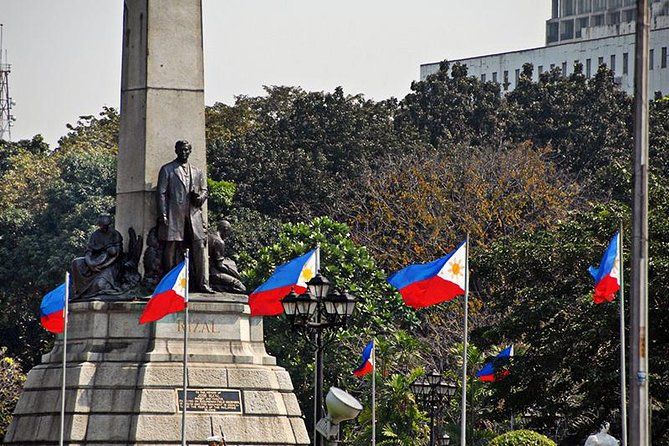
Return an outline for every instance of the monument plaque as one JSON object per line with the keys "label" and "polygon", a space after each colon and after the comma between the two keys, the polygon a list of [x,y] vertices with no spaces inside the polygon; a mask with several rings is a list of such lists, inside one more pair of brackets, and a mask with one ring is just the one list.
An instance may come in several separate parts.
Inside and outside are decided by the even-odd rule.
{"label": "monument plaque", "polygon": [[[216,413],[235,413],[242,414],[241,391],[232,389],[188,389],[187,412],[193,412]],[[177,390],[177,403],[179,412],[183,411],[183,390]]]}

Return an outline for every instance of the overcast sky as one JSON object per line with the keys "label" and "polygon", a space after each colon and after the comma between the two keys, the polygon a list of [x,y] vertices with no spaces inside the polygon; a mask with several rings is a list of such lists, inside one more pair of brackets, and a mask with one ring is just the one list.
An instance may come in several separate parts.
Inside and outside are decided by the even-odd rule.
{"label": "overcast sky", "polygon": [[[541,46],[544,42],[544,24],[550,13],[550,0],[203,0],[206,104],[221,101],[232,104],[236,95],[261,95],[263,85],[293,85],[309,90],[331,90],[341,85],[347,93],[362,93],[371,98],[404,97],[412,81],[417,79],[421,63]],[[65,123],[76,122],[77,116],[98,113],[104,105],[118,107],[120,82],[122,0],[0,0],[0,23],[4,23],[4,45],[9,51],[11,95],[17,103],[14,112],[17,118],[12,136],[15,141],[41,132],[52,145],[66,132]]]}

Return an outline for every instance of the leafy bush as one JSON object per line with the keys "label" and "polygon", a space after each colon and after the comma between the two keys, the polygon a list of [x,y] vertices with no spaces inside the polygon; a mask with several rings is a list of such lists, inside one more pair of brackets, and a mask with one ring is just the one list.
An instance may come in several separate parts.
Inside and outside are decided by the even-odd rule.
{"label": "leafy bush", "polygon": [[212,219],[215,221],[219,220],[223,214],[227,212],[232,204],[234,195],[236,191],[236,186],[234,183],[226,181],[217,181],[210,178],[207,181],[209,193],[209,198],[208,202]]}
{"label": "leafy bush", "polygon": [[23,384],[26,378],[17,362],[12,358],[6,355],[6,348],[0,348],[0,438],[3,438],[11,420],[13,412],[20,395]]}
{"label": "leafy bush", "polygon": [[518,430],[516,431],[511,431],[494,438],[489,444],[489,446],[556,446],[556,443],[547,437],[531,430]]}

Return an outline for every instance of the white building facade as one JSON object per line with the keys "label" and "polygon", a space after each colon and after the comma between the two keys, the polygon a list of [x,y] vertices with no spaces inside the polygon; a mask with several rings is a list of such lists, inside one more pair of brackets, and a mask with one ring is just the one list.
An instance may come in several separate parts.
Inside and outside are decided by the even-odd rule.
{"label": "white building facade", "polygon": [[[546,46],[536,48],[449,61],[453,63],[460,63],[467,66],[469,75],[478,77],[483,81],[499,82],[505,91],[513,90],[516,86],[525,63],[531,63],[534,67],[534,81],[544,72],[558,67],[566,76],[573,72],[575,63],[582,63],[585,76],[592,77],[602,63],[613,69],[616,80],[625,91],[632,94],[634,87],[634,33],[636,9],[635,0],[552,0],[553,14],[546,24]],[[650,66],[650,94],[669,95],[669,0],[652,0],[652,13],[649,62]],[[438,71],[439,62],[420,65],[420,80]]]}

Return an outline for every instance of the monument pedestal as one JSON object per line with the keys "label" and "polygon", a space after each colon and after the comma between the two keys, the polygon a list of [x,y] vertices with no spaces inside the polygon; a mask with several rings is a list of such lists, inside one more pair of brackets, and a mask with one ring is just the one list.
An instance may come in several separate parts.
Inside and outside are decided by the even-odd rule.
{"label": "monument pedestal", "polygon": [[[70,322],[68,336],[65,439],[71,445],[180,445],[181,403],[184,313],[172,314],[153,324],[139,325],[138,320],[146,302],[132,302],[86,302],[70,304]],[[204,444],[207,437],[224,433],[229,445],[307,445],[309,440],[289,375],[264,348],[262,318],[251,318],[246,296],[229,294],[207,295],[193,294],[189,306],[189,390],[187,422],[187,439],[189,444]],[[42,357],[42,363],[31,370],[5,439],[6,444],[58,444],[60,426],[62,341],[59,337],[52,351]]]}

